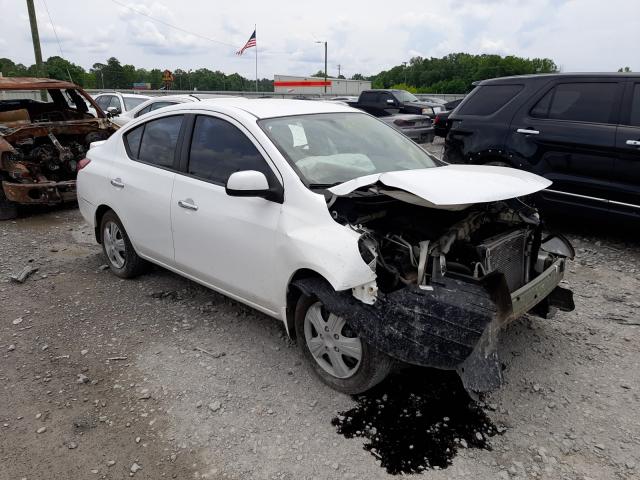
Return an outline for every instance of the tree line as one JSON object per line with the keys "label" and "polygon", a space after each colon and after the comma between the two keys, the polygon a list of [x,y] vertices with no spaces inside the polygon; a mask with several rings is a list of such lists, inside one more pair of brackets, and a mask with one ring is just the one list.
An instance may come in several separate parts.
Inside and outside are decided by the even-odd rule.
{"label": "tree line", "polygon": [[[105,63],[96,63],[87,71],[82,67],[57,56],[53,56],[44,61],[41,73],[35,64],[28,67],[7,58],[0,58],[0,71],[5,76],[22,76],[55,78],[61,80],[69,80],[87,89],[103,89],[107,90],[122,89],[131,89],[134,83],[149,83],[152,89],[159,89],[163,87],[163,70],[157,68],[151,69],[137,68],[133,65],[127,64],[122,65],[118,59],[114,57],[109,58]],[[186,71],[179,68],[173,71],[174,80],[171,86],[171,90],[180,90],[255,91],[255,80],[245,78],[237,73],[226,74],[218,70],[213,71],[206,68]],[[265,92],[273,91],[273,80],[264,78],[258,80],[258,90]]]}
{"label": "tree line", "polygon": [[[409,62],[398,65],[369,77],[357,73],[350,78],[356,80],[371,80],[373,88],[400,88],[416,93],[466,93],[472,89],[474,82],[485,79],[505,76],[556,72],[560,69],[550,58],[526,58],[485,54],[475,55],[464,53],[453,53],[440,58],[413,57]],[[58,56],[52,56],[45,61],[41,72],[37,72],[36,65],[26,66],[6,58],[0,58],[0,71],[6,76],[27,76],[46,77],[72,81],[87,89],[131,89],[134,83],[149,83],[152,89],[158,89],[163,86],[161,69],[146,69],[127,64],[122,65],[117,58],[111,57],[104,63],[95,63],[88,71]],[[179,69],[173,70],[174,80],[171,90],[255,91],[255,80],[245,78],[237,73],[229,74],[204,68],[186,71]],[[263,78],[258,81],[259,91],[273,92],[273,80]],[[325,73],[321,70],[310,76],[323,77]],[[628,66],[618,71],[630,71]]]}

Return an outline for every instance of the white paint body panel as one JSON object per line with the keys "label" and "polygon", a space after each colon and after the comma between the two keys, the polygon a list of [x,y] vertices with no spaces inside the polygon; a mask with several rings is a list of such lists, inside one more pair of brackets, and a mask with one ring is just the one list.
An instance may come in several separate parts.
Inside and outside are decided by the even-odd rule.
{"label": "white paint body panel", "polygon": [[[449,165],[440,167],[415,170],[406,170],[363,176],[335,186],[328,190],[339,196],[346,195],[359,188],[377,183],[412,194],[426,201],[425,206],[437,207],[464,206],[472,204],[498,201],[528,195],[549,187],[552,182],[540,176],[524,171],[506,167],[475,165]],[[406,196],[398,195],[398,199],[409,201]]]}
{"label": "white paint body panel", "polygon": [[[321,275],[339,292],[375,282],[375,274],[360,257],[358,246],[359,234],[350,228],[339,224],[330,215],[324,196],[309,190],[257,123],[259,119],[289,115],[337,112],[360,112],[349,107],[329,103],[288,100],[225,98],[177,105],[154,111],[134,120],[112,135],[109,140],[91,149],[86,156],[92,161],[78,173],[78,193],[82,216],[94,226],[98,207],[105,206],[114,210],[121,220],[136,250],[140,256],[278,318],[285,319],[287,290],[292,277],[301,269],[311,270]],[[219,116],[236,125],[255,144],[284,190],[284,202],[280,204],[260,198],[227,196],[223,186],[142,163],[128,158],[122,136],[140,123],[178,113]],[[474,172],[465,172],[448,167],[440,167],[418,172],[418,179],[411,180],[411,172],[385,176],[393,188],[410,188],[439,202],[466,201],[491,201],[493,195],[486,191],[481,197],[478,177],[464,180]],[[500,199],[511,192],[514,196],[544,188],[537,179],[501,171],[493,172],[491,190],[501,189]],[[428,192],[418,189],[418,184],[441,183],[439,189]],[[178,205],[180,200],[197,205],[197,210],[183,208]],[[109,182],[118,178],[125,186],[118,189]],[[353,188],[368,184],[357,178],[352,184]],[[466,194],[455,190],[472,187],[476,189]],[[382,181],[382,176],[372,176],[366,182]],[[439,170],[452,173],[437,174]]]}

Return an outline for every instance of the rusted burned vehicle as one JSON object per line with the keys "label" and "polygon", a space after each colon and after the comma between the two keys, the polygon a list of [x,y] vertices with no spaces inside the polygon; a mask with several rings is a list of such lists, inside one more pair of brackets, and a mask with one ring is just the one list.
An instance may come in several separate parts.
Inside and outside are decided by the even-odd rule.
{"label": "rusted burned vehicle", "polygon": [[[0,220],[12,219],[17,215],[17,206],[23,204],[52,205],[76,201],[76,163],[83,158],[91,143],[108,138],[117,128],[106,117],[87,93],[73,83],[43,78],[0,78],[0,182]],[[97,112],[97,118],[87,112],[91,106]]]}

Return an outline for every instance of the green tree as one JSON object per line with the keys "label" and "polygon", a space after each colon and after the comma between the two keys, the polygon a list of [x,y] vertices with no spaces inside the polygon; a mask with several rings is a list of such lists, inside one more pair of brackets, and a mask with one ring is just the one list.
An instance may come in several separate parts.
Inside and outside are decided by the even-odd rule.
{"label": "green tree", "polygon": [[364,76],[358,72],[351,77],[352,80],[365,80]]}
{"label": "green tree", "polygon": [[320,70],[310,76],[313,77],[319,77],[324,78],[325,76],[325,74],[323,70]]}
{"label": "green tree", "polygon": [[624,73],[632,72],[632,71],[629,66],[625,66],[618,69],[618,72],[626,72]]}

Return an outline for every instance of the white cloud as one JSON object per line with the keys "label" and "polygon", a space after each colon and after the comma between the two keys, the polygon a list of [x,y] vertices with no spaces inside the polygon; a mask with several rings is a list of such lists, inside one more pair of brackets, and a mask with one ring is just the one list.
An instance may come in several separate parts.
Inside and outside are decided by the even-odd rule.
{"label": "white cloud", "polygon": [[[287,73],[308,75],[324,67],[324,50],[315,40],[328,40],[329,74],[336,74],[338,63],[347,76],[357,73],[372,74],[409,60],[413,56],[438,57],[454,52],[511,54],[528,57],[550,57],[566,70],[613,70],[626,65],[639,72],[640,19],[636,1],[609,0],[604,4],[599,0],[447,0],[391,5],[385,0],[326,0],[318,5],[297,0],[225,2],[197,0],[118,0],[131,2],[131,7],[154,18],[183,28],[186,32],[176,30],[111,2],[47,2],[65,52],[70,60],[86,67],[112,56],[125,63],[147,68],[208,68],[252,77],[255,69],[253,50],[240,57],[233,54],[245,43],[257,22],[260,76]],[[26,64],[34,62],[24,1],[0,0],[0,54]],[[37,10],[45,56],[59,54],[46,13]],[[205,40],[197,35],[216,40],[221,43]]]}

